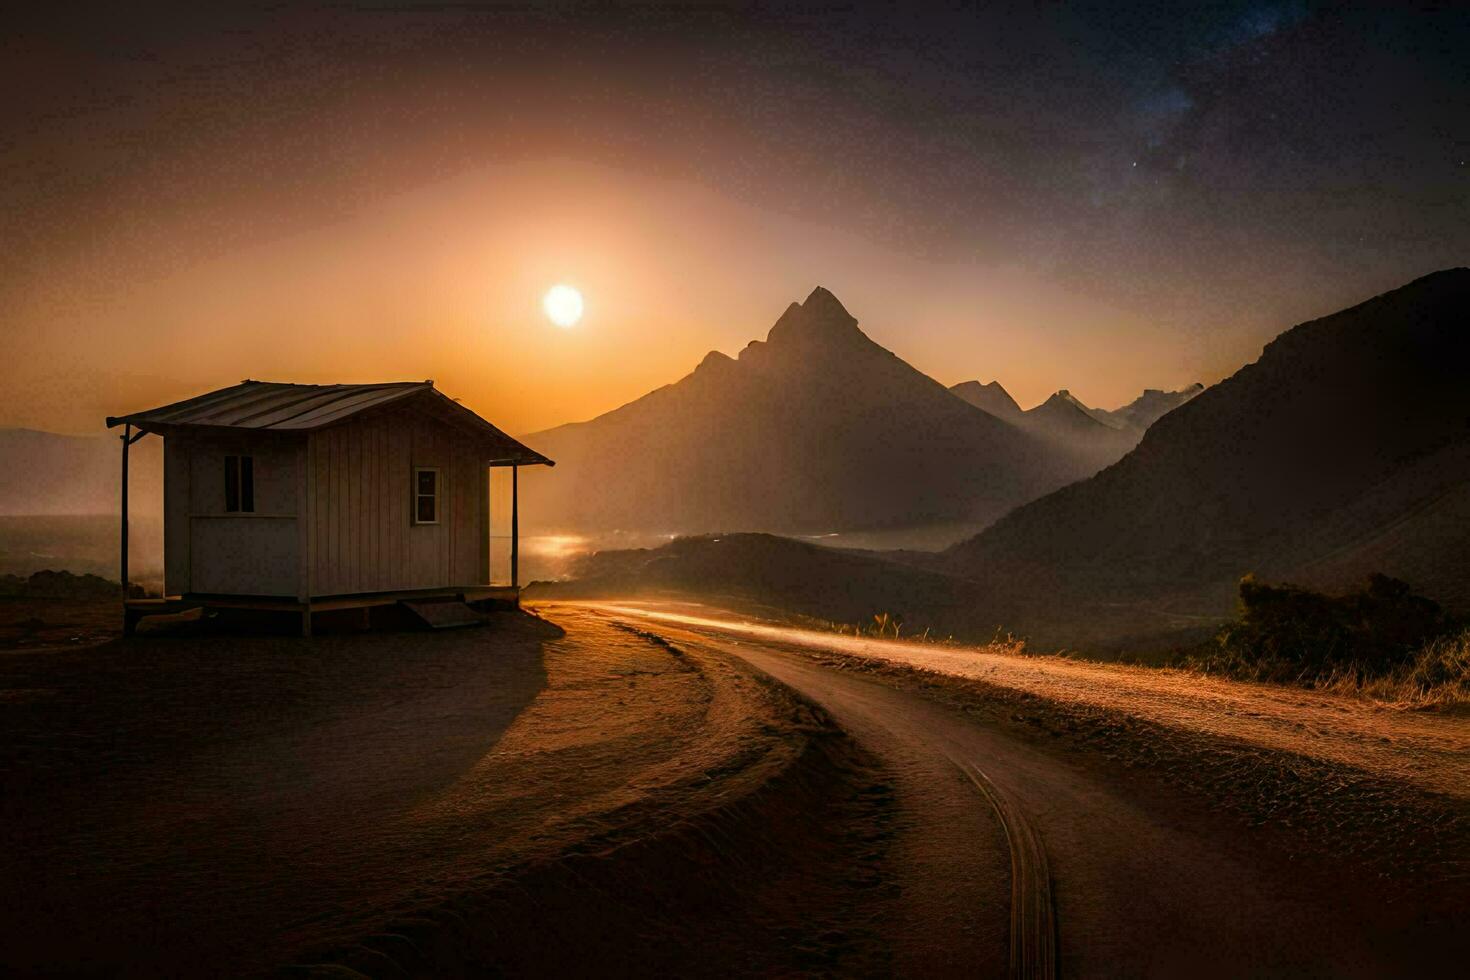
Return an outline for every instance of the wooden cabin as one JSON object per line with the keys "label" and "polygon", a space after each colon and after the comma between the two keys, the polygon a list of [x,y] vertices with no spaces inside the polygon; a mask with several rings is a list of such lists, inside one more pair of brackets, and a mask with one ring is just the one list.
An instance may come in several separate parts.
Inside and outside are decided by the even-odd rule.
{"label": "wooden cabin", "polygon": [[[155,409],[107,419],[108,427],[123,426],[122,579],[127,584],[127,447],[150,432],[164,439],[164,600],[125,600],[128,632],[142,615],[193,606],[295,611],[309,636],[313,613],[402,602],[465,601],[518,597],[518,467],[554,464],[434,388],[432,381],[371,384],[307,385],[250,381]],[[510,581],[492,583],[490,468],[510,467]]]}

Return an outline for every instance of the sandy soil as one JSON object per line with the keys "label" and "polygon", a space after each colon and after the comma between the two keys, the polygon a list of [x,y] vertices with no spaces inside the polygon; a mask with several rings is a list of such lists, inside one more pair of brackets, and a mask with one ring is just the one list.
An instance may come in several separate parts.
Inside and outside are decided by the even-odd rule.
{"label": "sandy soil", "polygon": [[[1364,721],[1363,705],[1300,692],[1251,703],[1252,686],[1209,682],[1198,701],[1174,677],[1131,702],[1140,672],[1046,658],[1017,659],[781,630],[692,610],[544,605],[471,631],[295,637],[196,635],[117,637],[114,606],[15,608],[0,624],[0,960],[8,974],[301,976],[596,975],[988,975],[1005,970],[1009,864],[1003,832],[955,761],[978,765],[1027,805],[1054,854],[1065,966],[1075,974],[1169,974],[1191,964],[1308,970],[1328,964],[1379,974],[1451,949],[1455,911],[1464,908],[1465,795],[1431,789],[1453,783],[1456,719],[1392,712]],[[1368,735],[1402,720],[1410,733],[1377,747]],[[1237,958],[1200,958],[1225,943]]]}
{"label": "sandy soil", "polygon": [[[237,975],[268,972],[287,962],[346,965],[371,975],[440,974],[446,967],[514,973],[596,962],[608,973],[635,973],[652,964],[673,973],[702,961],[774,972],[847,966],[870,973],[886,954],[863,921],[882,921],[883,889],[853,890],[843,876],[882,876],[887,801],[880,778],[819,714],[746,668],[697,657],[605,622],[576,623],[571,635],[531,615],[505,614],[487,629],[433,634],[394,633],[301,638],[144,636],[83,647],[11,645],[0,657],[0,949],[10,974]],[[793,804],[830,822],[829,830],[776,841],[760,828],[791,821]],[[735,895],[727,863],[744,865],[761,885]],[[708,921],[689,916],[691,892],[710,914]],[[828,911],[799,915],[798,897]]]}
{"label": "sandy soil", "polygon": [[630,603],[601,604],[603,608],[633,611],[676,624],[712,626],[758,638],[980,681],[1059,703],[1074,703],[1114,711],[1142,720],[1351,767],[1384,778],[1400,780],[1432,792],[1470,799],[1470,713],[1391,710],[1362,700],[1284,686],[1238,682],[1167,669],[1092,662],[1052,656],[997,655],[981,648],[883,640],[788,628],[689,604]]}
{"label": "sandy soil", "polygon": [[1402,711],[1317,692],[1199,677],[1189,673],[870,639],[796,629],[689,604],[595,604],[602,613],[724,637],[745,637],[755,644],[796,651],[826,667],[869,675],[946,704],[988,725],[1007,729],[1013,738],[1047,741],[1064,756],[1089,759],[1087,765],[1116,769],[1115,779],[1135,774],[1185,789],[1192,796],[1281,841],[1284,851],[1346,862],[1360,874],[1395,883],[1406,897],[1431,881],[1470,904],[1470,791],[1462,775],[1470,758],[1464,713]]}
{"label": "sandy soil", "polygon": [[[824,649],[815,642],[783,642],[733,626],[698,625],[598,606],[600,613],[643,625],[694,651],[704,647],[744,659],[821,704],[865,748],[890,764],[900,811],[910,820],[962,805],[945,778],[960,760],[978,767],[1027,811],[1052,858],[1062,971],[1072,976],[1437,976],[1470,953],[1459,923],[1470,900],[1464,871],[1470,843],[1463,800],[1202,732],[1123,719],[1115,712],[987,684]],[[895,849],[914,846],[905,863],[933,862],[947,853],[942,835],[896,840]],[[983,926],[984,904],[971,910]]]}
{"label": "sandy soil", "polygon": [[63,599],[39,599],[23,597],[0,596],[0,652],[17,650],[91,646],[116,638],[121,633],[122,613],[119,602]]}

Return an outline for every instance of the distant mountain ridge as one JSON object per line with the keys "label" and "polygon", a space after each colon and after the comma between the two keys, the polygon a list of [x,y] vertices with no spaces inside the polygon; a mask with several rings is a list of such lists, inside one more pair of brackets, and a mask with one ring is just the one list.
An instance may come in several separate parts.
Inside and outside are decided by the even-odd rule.
{"label": "distant mountain ridge", "polygon": [[529,444],[559,462],[553,473],[523,473],[527,518],[543,528],[647,529],[680,532],[735,530],[813,531],[953,522],[987,523],[1024,500],[1088,474],[1088,466],[1039,438],[968,404],[867,337],[832,292],[817,286],[803,303],[788,306],[763,340],[751,341],[736,359],[711,351],[687,377],[590,421],[557,427],[525,437]]}
{"label": "distant mountain ridge", "polygon": [[1023,413],[1019,406],[998,380],[983,384],[976,379],[951,386],[950,391],[969,403],[1003,420],[1013,422],[1019,419]]}
{"label": "distant mountain ridge", "polygon": [[[1239,575],[1252,572],[1323,588],[1343,588],[1374,570],[1397,576],[1453,608],[1470,608],[1470,383],[1470,269],[1439,272],[1346,310],[1290,329],[1267,345],[1260,358],[1220,384],[1196,394],[1150,427],[1138,447],[1111,468],[1020,508],[945,555],[944,568],[975,579],[997,612],[1025,607],[1031,623],[1056,618],[1087,603],[1131,605],[1134,617],[1164,624],[1163,610],[1225,613]],[[1039,610],[1032,598],[1051,597]]]}
{"label": "distant mountain ridge", "polygon": [[1060,389],[1039,405],[1023,411],[998,381],[982,384],[976,380],[953,385],[949,390],[965,401],[1047,442],[1074,460],[1077,466],[1091,473],[1113,463],[1136,445],[1148,423],[1138,426],[1131,420],[1147,416],[1147,409],[1131,411],[1157,392],[1150,390],[1133,403],[1119,410],[1120,416],[1087,406],[1065,389]]}
{"label": "distant mountain ridge", "polygon": [[1196,383],[1176,391],[1167,391],[1159,389],[1146,389],[1140,397],[1116,410],[1091,409],[1093,414],[1122,428],[1132,428],[1142,432],[1163,416],[1201,393],[1205,389],[1202,384]]}
{"label": "distant mountain ridge", "polygon": [[1006,421],[1017,422],[1058,398],[1073,405],[1082,412],[1111,429],[1135,429],[1139,434],[1160,417],[1204,391],[1203,384],[1196,383],[1176,391],[1148,388],[1135,400],[1115,410],[1107,410],[1088,406],[1065,389],[1061,389],[1040,405],[1024,412],[998,380],[983,384],[976,379],[951,386],[950,391],[967,402]]}
{"label": "distant mountain ridge", "polygon": [[1134,450],[1100,473],[1017,508],[983,532],[943,553],[845,552],[772,537],[693,539],[651,551],[612,553],[587,559],[580,579],[563,587],[570,594],[626,594],[642,589],[729,595],[819,618],[857,621],[880,611],[896,615],[907,627],[981,641],[999,628],[1027,636],[1039,647],[1139,652],[1199,641],[1231,614],[1243,574],[1335,592],[1357,588],[1374,571],[1403,579],[1456,614],[1470,614],[1470,384],[1470,269],[1441,271],[1343,311],[1289,329],[1266,346],[1258,360],[1212,388],[1193,394],[1154,423]]}

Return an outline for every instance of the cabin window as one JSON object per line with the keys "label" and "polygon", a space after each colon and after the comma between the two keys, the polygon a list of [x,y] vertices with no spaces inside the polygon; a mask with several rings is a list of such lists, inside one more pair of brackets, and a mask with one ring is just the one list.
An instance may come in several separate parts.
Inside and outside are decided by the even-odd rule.
{"label": "cabin window", "polygon": [[414,470],[414,524],[438,524],[439,469],[435,468],[425,468],[421,467]]}
{"label": "cabin window", "polygon": [[226,455],[225,460],[225,511],[231,513],[254,513],[253,470],[253,457],[246,455]]}

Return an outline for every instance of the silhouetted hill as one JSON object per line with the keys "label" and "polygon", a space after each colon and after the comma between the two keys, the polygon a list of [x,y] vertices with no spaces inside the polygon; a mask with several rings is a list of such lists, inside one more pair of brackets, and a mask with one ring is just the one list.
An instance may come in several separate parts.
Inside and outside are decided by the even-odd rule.
{"label": "silhouetted hill", "polygon": [[1137,443],[1138,433],[1120,429],[1094,415],[1093,411],[1073,396],[1065,388],[1052,395],[1044,402],[1024,412],[1016,422],[1018,426],[1066,452],[1091,474],[1119,459]]}
{"label": "silhouetted hill", "polygon": [[[76,436],[19,428],[0,430],[0,515],[41,515],[114,514],[119,511],[120,467],[120,446],[117,438],[105,436]],[[130,458],[130,492],[135,512],[157,516],[161,505],[161,445],[156,438],[146,438],[133,446]]]}
{"label": "silhouetted hill", "polygon": [[1073,396],[1065,389],[1061,389],[1042,403],[1023,413],[1023,423],[1037,433],[1064,440],[1103,438],[1117,431],[1115,427],[1097,418],[1090,409]]}
{"label": "silhouetted hill", "polygon": [[1146,389],[1140,397],[1128,404],[1112,411],[1093,409],[1092,414],[1121,428],[1132,428],[1140,432],[1147,429],[1159,418],[1198,395],[1205,389],[1203,385],[1196,383],[1176,391],[1166,391],[1159,389]]}
{"label": "silhouetted hill", "polygon": [[1017,504],[1086,474],[1090,469],[1054,447],[964,402],[868,338],[835,296],[819,286],[802,304],[790,304],[763,341],[752,341],[735,360],[712,351],[689,376],[600,417],[527,436],[528,443],[558,461],[554,472],[523,474],[527,520],[542,528],[683,531],[742,530],[824,530],[992,520]]}
{"label": "silhouetted hill", "polygon": [[997,380],[983,385],[977,381],[968,381],[951,387],[951,392],[979,408],[1045,440],[1072,459],[1077,467],[1089,474],[1113,463],[1134,447],[1152,422],[1204,389],[1195,385],[1177,392],[1148,389],[1136,400],[1113,412],[1087,406],[1065,389],[1061,389],[1039,405],[1023,412]]}
{"label": "silhouetted hill", "polygon": [[578,560],[569,583],[536,583],[526,593],[531,597],[620,597],[669,593],[774,607],[788,612],[841,623],[869,623],[875,614],[885,612],[921,630],[934,622],[960,622],[971,603],[971,583],[938,571],[891,562],[876,554],[835,549],[772,535],[749,533],[684,537],[658,548],[598,552]]}
{"label": "silhouetted hill", "polygon": [[1162,627],[1182,617],[1228,613],[1237,577],[1250,572],[1324,588],[1343,588],[1375,570],[1408,580],[1417,590],[1459,610],[1470,602],[1470,350],[1470,270],[1458,269],[1430,275],[1350,309],[1294,327],[1266,346],[1260,359],[1156,421],[1136,448],[1112,468],[1022,507],[946,555],[946,568],[977,580],[985,609],[997,616],[1026,605],[1025,623],[1079,623],[1091,616]]}
{"label": "silhouetted hill", "polygon": [[1014,422],[1020,419],[1022,410],[1002,385],[997,380],[984,385],[977,380],[971,380],[951,386],[950,391],[970,404],[1006,421]]}

